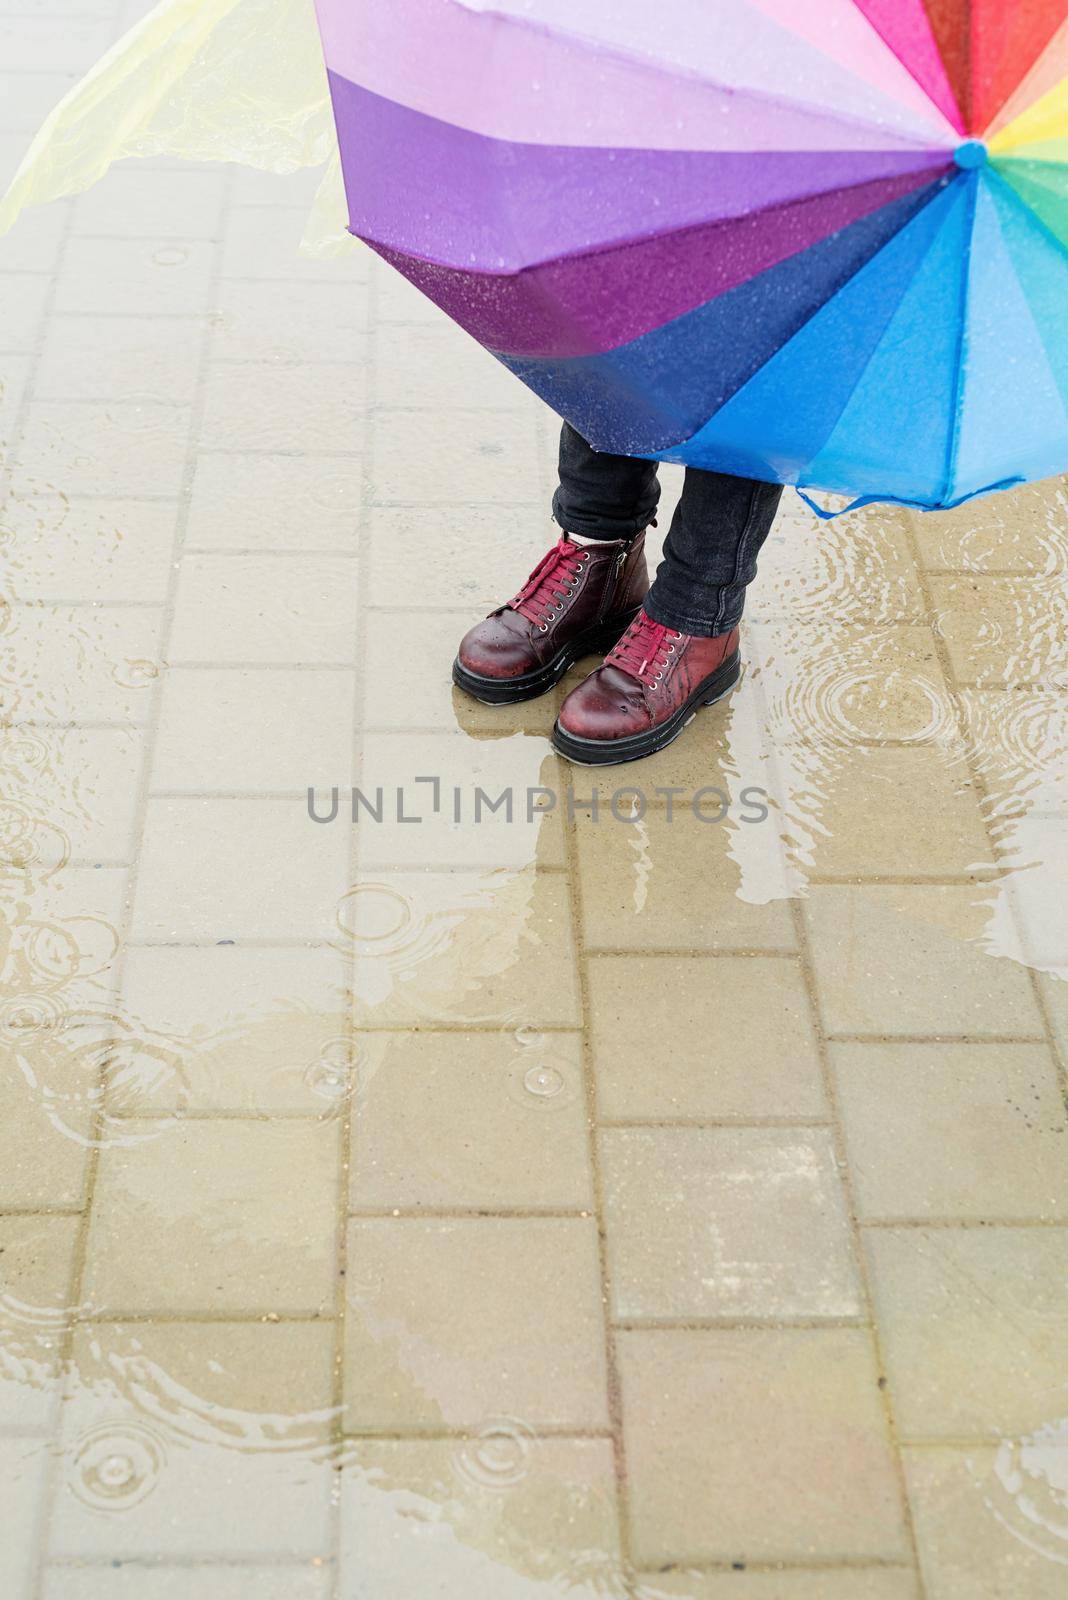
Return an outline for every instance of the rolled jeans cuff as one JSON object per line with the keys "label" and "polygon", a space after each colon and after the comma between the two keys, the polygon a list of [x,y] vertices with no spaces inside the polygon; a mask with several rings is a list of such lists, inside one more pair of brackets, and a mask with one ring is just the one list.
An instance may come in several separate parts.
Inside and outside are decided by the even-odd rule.
{"label": "rolled jeans cuff", "polygon": [[650,526],[655,517],[656,501],[646,510],[641,509],[632,515],[612,515],[611,517],[567,510],[563,493],[558,489],[553,498],[552,513],[554,521],[565,531],[589,538],[609,541],[632,538]]}

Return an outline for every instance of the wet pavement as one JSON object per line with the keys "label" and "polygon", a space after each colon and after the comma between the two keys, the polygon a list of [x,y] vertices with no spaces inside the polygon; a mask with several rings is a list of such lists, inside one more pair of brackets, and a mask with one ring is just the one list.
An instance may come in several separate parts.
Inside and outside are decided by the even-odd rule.
{"label": "wet pavement", "polygon": [[[878,508],[824,527],[789,494],[751,597],[743,686],[666,753],[607,775],[566,768],[547,743],[559,695],[505,711],[466,702],[448,682],[456,638],[523,578],[548,541],[556,424],[523,389],[366,251],[326,265],[296,254],[314,178],[129,165],[80,200],[29,214],[0,248],[3,608],[0,617],[2,964],[0,1033],[0,1592],[14,1600],[407,1600],[594,1600],[1054,1600],[1068,1584],[1068,627],[1068,497],[1057,482],[935,517]],[[47,107],[115,31],[110,5],[15,12],[8,0],[0,97],[4,176]]]}

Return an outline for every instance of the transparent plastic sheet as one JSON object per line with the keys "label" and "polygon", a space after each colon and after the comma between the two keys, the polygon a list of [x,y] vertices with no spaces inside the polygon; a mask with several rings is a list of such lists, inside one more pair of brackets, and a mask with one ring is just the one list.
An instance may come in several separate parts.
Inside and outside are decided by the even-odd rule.
{"label": "transparent plastic sheet", "polygon": [[83,192],[102,178],[114,161],[132,157],[232,162],[282,174],[329,163],[301,247],[310,254],[329,255],[350,247],[335,130],[312,0],[163,0],[108,51],[53,110],[37,134],[0,205],[0,235],[11,228],[24,207]]}

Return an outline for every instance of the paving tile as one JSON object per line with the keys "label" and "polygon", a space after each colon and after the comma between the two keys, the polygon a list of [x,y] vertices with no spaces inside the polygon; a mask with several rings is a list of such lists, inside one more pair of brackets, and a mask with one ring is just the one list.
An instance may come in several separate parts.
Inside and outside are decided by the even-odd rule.
{"label": "paving tile", "polygon": [[[440,720],[446,728],[458,730],[468,741],[491,745],[523,737],[541,752],[541,781],[535,789],[550,790],[552,794],[535,792],[533,803],[538,812],[546,816],[554,809],[551,796],[556,795],[556,807],[567,816],[567,792],[573,774],[563,759],[551,752],[550,737],[562,697],[559,686],[530,701],[500,706],[478,702],[451,684],[450,668],[458,641],[455,615],[449,620],[441,613],[423,619],[430,625],[425,630],[420,626],[421,646],[434,653],[436,640],[440,655],[431,682],[422,679],[420,694],[425,706],[432,694],[437,702],[435,721]],[[373,731],[373,718],[386,709],[371,691],[372,676],[369,666],[363,675],[368,686],[366,720]],[[392,676],[401,676],[394,667]]]}
{"label": "paving tile", "polygon": [[512,412],[463,410],[444,418],[439,411],[383,410],[376,411],[372,452],[372,491],[376,503],[454,504],[458,502],[511,503],[535,500],[539,495],[539,483],[530,461],[535,425],[533,411]]}
{"label": "paving tile", "polygon": [[[371,605],[394,607],[403,611],[416,607],[450,607],[466,616],[463,632],[517,592],[528,573],[559,535],[542,501],[526,505],[377,506],[370,509],[365,540],[369,555],[368,601]],[[434,549],[434,562],[412,560],[413,550]]]}
{"label": "paving tile", "polygon": [[1045,967],[1068,962],[1068,816],[1067,812],[1061,816],[1043,817],[1030,815],[1016,820],[1012,832],[1010,860],[1014,870],[1008,884],[1008,893],[1018,917],[1026,950],[1034,964]]}
{"label": "paving tile", "polygon": [[775,1319],[859,1316],[861,1310],[849,1221],[828,1130],[632,1128],[604,1131],[601,1142],[613,1311],[616,1319],[660,1321],[713,1318]]}
{"label": "paving tile", "polygon": [[0,1432],[48,1431],[59,1392],[60,1367],[58,1350],[70,1301],[74,1256],[79,1217],[58,1216],[0,1216]]}
{"label": "paving tile", "polygon": [[[517,734],[505,739],[478,741],[459,734],[373,733],[361,737],[359,787],[378,812],[380,789],[382,821],[376,823],[365,811],[357,824],[359,863],[369,870],[416,866],[505,866],[519,868],[534,860],[544,866],[562,867],[566,856],[560,807],[538,810],[539,791],[552,785],[557,773],[556,761],[543,742]],[[437,785],[417,782],[418,776],[436,780]]]}
{"label": "paving tile", "polygon": [[592,1206],[580,1037],[557,1032],[520,1040],[506,1033],[428,1033],[366,1035],[358,1038],[350,1198],[351,1210],[399,1207],[575,1209]]}
{"label": "paving tile", "polygon": [[464,1596],[466,1600],[532,1600],[550,1593],[569,1593],[579,1600],[624,1593],[616,1522],[611,1445],[605,1440],[533,1439],[514,1429],[456,1444],[446,1441],[361,1441],[347,1459],[341,1490],[341,1580],[344,1593]]}
{"label": "paving tile", "polygon": [[208,453],[197,458],[187,531],[187,546],[200,549],[303,550],[353,552],[357,544],[363,469],[357,459]]}
{"label": "paving tile", "polygon": [[657,1572],[648,1576],[650,1599],[676,1600],[920,1600],[918,1581],[912,1570],[902,1567],[859,1567],[851,1565],[845,1568],[790,1569],[746,1571],[703,1571],[685,1568],[670,1572]]}
{"label": "paving tile", "polygon": [[622,1333],[618,1345],[622,1378],[633,1553],[642,1567],[677,1561],[816,1561],[829,1558],[900,1559],[906,1554],[902,1514],[868,1334],[862,1329],[806,1330],[644,1330]]}
{"label": "paving tile", "polygon": [[828,1032],[896,1035],[1037,1036],[1042,1029],[1025,969],[1008,959],[993,959],[980,947],[991,904],[978,886],[869,885],[813,887],[803,909],[810,932],[819,1003]]}
{"label": "paving tile", "polygon": [[934,632],[929,626],[841,624],[834,615],[819,615],[809,619],[789,617],[749,623],[745,635],[759,661],[759,681],[766,699],[768,735],[777,743],[808,743],[831,749],[847,748],[861,741],[897,740],[912,745],[941,742],[956,735],[955,709],[942,671]]}
{"label": "paving tile", "polygon": [[993,864],[993,855],[980,807],[980,796],[966,763],[952,760],[937,747],[921,746],[914,748],[860,748],[842,752],[826,763],[820,780],[823,793],[812,796],[819,826],[812,859],[815,873],[833,876],[905,876],[915,879],[963,875]]}
{"label": "paving tile", "polygon": [[990,798],[990,814],[1005,827],[1022,812],[1068,813],[1068,709],[1063,691],[1013,688],[1004,690],[965,689],[961,696],[970,753]]}
{"label": "paving tile", "polygon": [[[88,1148],[89,1115],[84,1069],[55,1038],[55,1029],[26,1030],[26,1040],[8,1037],[0,1051],[0,1209],[78,1207],[83,1201]],[[59,1101],[59,1115],[50,1115],[53,1097]]]}
{"label": "paving tile", "polygon": [[67,241],[56,291],[55,309],[58,314],[153,315],[200,317],[206,314],[214,249],[208,242],[186,241],[75,238]]}
{"label": "paving tile", "polygon": [[37,348],[49,284],[48,278],[42,275],[5,272],[0,280],[3,289],[0,314],[0,350],[6,353],[31,352]]}
{"label": "paving tile", "polygon": [[[544,1426],[587,1428],[605,1425],[607,1403],[596,1231],[592,1221],[565,1218],[444,1220],[360,1219],[350,1223],[348,1241],[345,1376],[346,1428],[353,1431],[398,1430],[425,1427],[477,1427],[504,1416],[529,1429]],[[463,1297],[455,1292],[459,1281],[467,1286]]]}
{"label": "paving tile", "polygon": [[483,704],[454,686],[450,672],[458,647],[472,620],[468,611],[407,612],[375,609],[366,616],[363,651],[363,726],[370,732],[410,729],[462,732],[466,743],[487,746],[508,741],[516,748],[516,735],[535,741],[546,766],[540,787],[553,787],[562,810],[566,785],[561,779],[572,776],[551,754],[547,747],[562,695],[558,687],[534,699],[510,705]]}
{"label": "paving tile", "polygon": [[699,1119],[822,1115],[823,1102],[817,1050],[802,976],[794,961],[769,957],[634,957],[598,956],[588,962],[590,1019],[601,1116],[612,1119]]}
{"label": "paving tile", "polygon": [[485,746],[508,739],[516,731],[535,735],[547,743],[557,709],[557,696],[552,692],[515,706],[484,705],[463,693],[452,684],[451,669],[459,643],[473,620],[465,611],[423,613],[414,618],[407,610],[372,611],[367,618],[364,653],[364,725],[369,728],[454,730],[459,727],[468,743],[480,739]]}
{"label": "paving tile", "polygon": [[301,208],[306,222],[309,208],[322,180],[322,169],[300,169],[291,173],[281,174],[253,168],[236,167],[232,174],[230,199],[233,209],[247,207],[265,207],[271,211]]}
{"label": "paving tile", "polygon": [[840,1044],[830,1046],[858,1210],[861,1218],[1049,1219],[1068,1216],[1068,1124],[1055,1068],[1045,1044]]}
{"label": "paving tile", "polygon": [[206,378],[202,441],[213,449],[238,451],[349,453],[362,449],[365,406],[365,367],[357,362],[333,365],[310,362],[281,366],[212,365]]}
{"label": "paving tile", "polygon": [[[603,794],[596,823],[588,813],[580,817],[576,831],[582,891],[583,930],[587,946],[633,950],[744,949],[790,951],[795,948],[792,917],[785,900],[753,905],[739,897],[739,869],[731,857],[736,834],[746,828],[701,821],[701,815],[715,816],[717,803],[709,797],[694,810],[691,795],[677,799],[670,810],[649,810],[634,824],[617,820],[627,802],[623,796],[616,812]],[[643,784],[641,793],[651,802],[655,796]]]}
{"label": "paving tile", "polygon": [[348,980],[343,958],[336,950],[303,948],[271,949],[226,945],[197,948],[133,946],[125,954],[122,986],[123,1014],[146,1053],[142,1071],[134,1063],[124,1076],[112,1107],[117,1114],[145,1115],[154,1110],[227,1111],[249,1114],[294,1113],[325,1115],[338,1108],[351,1088],[351,1055]]}
{"label": "paving tile", "polygon": [[159,656],[163,619],[161,609],[145,607],[71,607],[36,604],[11,606],[0,655],[0,706],[11,723],[101,721],[143,725],[151,716],[153,691],[160,674]]}
{"label": "paving tile", "polygon": [[1068,1311],[1068,1236],[1058,1228],[990,1227],[962,1229],[878,1229],[867,1233],[876,1313],[898,1426],[903,1438],[949,1438],[1025,1432],[1064,1412],[1063,1328]]}
{"label": "paving tile", "polygon": [[871,508],[861,517],[847,517],[829,526],[801,503],[785,499],[759,558],[759,574],[746,610],[754,620],[775,616],[834,615],[839,623],[866,621],[878,624],[921,617],[926,608],[905,516],[889,508]]}
{"label": "paving tile", "polygon": [[355,1014],[358,1025],[394,1028],[452,1025],[529,1029],[582,1026],[568,890],[564,875],[525,866],[520,872],[360,873],[338,908],[338,925],[354,959]]}
{"label": "paving tile", "polygon": [[1007,1442],[999,1448],[929,1449],[904,1451],[909,1491],[927,1600],[952,1600],[965,1594],[972,1600],[999,1600],[1014,1595],[1032,1600],[1059,1600],[1064,1592],[1065,1543],[1062,1492],[1058,1468],[1064,1447],[1055,1430],[1050,1438]]}
{"label": "paving tile", "polygon": [[211,360],[216,361],[265,362],[282,366],[311,362],[356,364],[355,373],[337,376],[348,387],[355,378],[361,382],[367,363],[367,296],[358,284],[244,281],[222,283],[217,290],[212,315]]}
{"label": "paving tile", "polygon": [[15,487],[34,487],[42,481],[61,486],[64,494],[105,496],[176,495],[179,491],[188,445],[190,418],[187,408],[166,404],[130,402],[123,400],[99,406],[75,402],[34,401],[28,409],[26,426],[18,444]]}
{"label": "paving tile", "polygon": [[173,662],[338,664],[354,660],[356,599],[354,564],[342,558],[320,555],[304,559],[258,552],[253,555],[218,553],[189,554],[182,563],[169,656]]}
{"label": "paving tile", "polygon": [[1038,977],[1038,982],[1051,1023],[1053,1033],[1062,1061],[1068,1063],[1068,964],[1061,968],[1053,967]]}
{"label": "paving tile", "polygon": [[376,399],[382,405],[392,407],[435,407],[447,411],[454,407],[489,408],[523,411],[530,405],[524,390],[511,372],[455,324],[444,319],[391,330],[387,358],[380,360],[376,374]]}
{"label": "paving tile", "polygon": [[[301,252],[300,245],[308,220],[308,206],[298,202],[295,206],[289,203],[247,208],[238,204],[231,207],[225,219],[221,272],[222,279],[297,280],[312,290],[321,283],[340,282],[352,289],[365,282],[369,274],[370,250],[366,247],[352,248],[337,258],[319,261]],[[240,176],[254,182],[257,176],[250,170]],[[271,182],[271,174],[262,174],[263,181]]]}
{"label": "paving tile", "polygon": [[913,536],[927,570],[972,574],[989,572],[1043,574],[1065,564],[1066,548],[1064,531],[1065,493],[1062,481],[1054,479],[976,500],[952,511],[910,516]]}
{"label": "paving tile", "polygon": [[[727,700],[704,713],[692,743],[682,740],[642,762],[628,781],[620,772],[615,780],[595,779],[591,772],[575,779],[576,809],[581,811],[580,801],[593,790],[600,795],[600,815],[611,809],[611,796],[618,792],[617,806],[621,811],[629,808],[628,794],[636,789],[647,798],[648,811],[659,810],[676,818],[690,810],[710,836],[721,830],[728,836],[731,864],[724,867],[725,875],[736,881],[749,902],[762,904],[787,897],[790,891],[783,846],[783,788],[777,777],[776,762],[763,746],[764,712],[745,678]],[[598,664],[592,657],[575,680],[565,679],[560,687],[565,695],[579,678]]]}
{"label": "paving tile", "polygon": [[[3,1504],[5,1536],[0,1545],[0,1589],[14,1600],[27,1600],[32,1593],[40,1527],[45,1505],[49,1448],[46,1440],[0,1437],[0,1500]],[[4,41],[0,31],[0,49]]]}
{"label": "paving tile", "polygon": [[85,1295],[101,1310],[171,1316],[196,1311],[329,1312],[332,1303],[338,1130],[335,1124],[294,1120],[278,1123],[233,1121],[131,1122],[127,1125],[130,1144],[106,1149],[100,1158],[87,1251]]}
{"label": "paving tile", "polygon": [[318,788],[353,782],[354,674],[344,670],[173,669],[166,675],[152,775],[154,789],[201,791],[291,791],[302,795],[310,785]]}
{"label": "paving tile", "polygon": [[[748,915],[746,906],[765,906],[791,894],[782,842],[779,778],[763,744],[764,711],[746,677],[724,706],[711,707],[707,720],[694,727],[694,739],[680,739],[628,771],[599,775],[583,768],[565,768],[580,845],[585,832],[637,838],[631,850],[616,850],[620,868],[636,854],[644,859],[642,823],[652,843],[655,835],[680,830],[674,844],[661,849],[667,859],[680,852],[693,857],[697,871],[701,861],[718,861],[715,872],[708,866],[708,891],[715,891],[714,915],[702,919],[703,934],[685,947],[700,946],[705,938],[716,938],[719,922],[729,931],[735,893],[741,899],[736,915]],[[650,875],[642,873],[637,884],[648,883],[648,894],[628,892],[624,924],[649,916],[649,943],[656,947],[656,901]],[[562,700],[597,665],[593,655],[566,676],[556,692]],[[676,913],[686,927],[686,908],[676,905]]]}
{"label": "paving tile", "polygon": [[129,878],[127,868],[65,866],[35,882],[12,918],[7,931],[6,962],[6,1000],[0,1012],[10,1040],[15,1042],[23,1027],[63,1025],[69,1034],[71,1021],[79,1012],[92,1016],[113,1009],[116,980],[116,959],[121,947]]}
{"label": "paving tile", "polygon": [[16,444],[16,432],[21,405],[28,388],[32,359],[29,354],[0,357],[0,465],[5,465]]}
{"label": "paving tile", "polygon": [[222,218],[226,175],[216,167],[201,171],[177,166],[166,173],[165,182],[158,171],[142,170],[136,162],[130,166],[119,165],[110,169],[98,184],[75,200],[73,236],[111,237],[140,240],[191,239],[213,240],[218,237]]}
{"label": "paving tile", "polygon": [[[331,1466],[322,1449],[329,1427],[332,1333],[330,1324],[102,1323],[76,1331],[69,1398],[65,1401],[56,1499],[49,1539],[51,1558],[117,1562],[199,1557],[211,1562],[236,1558],[324,1557],[328,1549]],[[160,1589],[167,1600],[183,1590]]]}
{"label": "paving tile", "polygon": [[[73,85],[75,75],[70,72],[55,72],[35,71],[31,73],[16,70],[0,72],[0,133],[17,133],[33,134],[54,106]],[[5,245],[0,247],[0,263],[4,258]]]}
{"label": "paving tile", "polygon": [[23,132],[0,133],[0,181],[6,188],[14,176],[25,154],[29,141]]}
{"label": "paving tile", "polygon": [[1064,640],[1068,633],[1068,616],[1062,576],[1055,574],[1039,578],[1031,576],[1003,578],[972,574],[965,576],[932,577],[929,581],[940,632],[959,682],[979,685],[1056,682],[1066,666]]}
{"label": "paving tile", "polygon": [[0,509],[0,527],[13,533],[8,566],[11,596],[22,602],[87,603],[125,602],[159,606],[165,600],[171,571],[178,508],[176,502],[72,500],[67,497],[40,497],[20,501],[8,500]]}
{"label": "paving tile", "polygon": [[[49,274],[54,270],[67,224],[71,201],[54,201],[45,206],[31,208],[19,219],[18,226],[0,240],[0,273],[31,272]],[[27,86],[53,82],[49,75],[35,74],[16,80]],[[11,104],[5,89],[0,95],[0,104]],[[0,151],[5,140],[0,134]],[[10,82],[11,74],[4,77]]]}
{"label": "paving tile", "polygon": [[0,22],[0,58],[8,71],[30,73],[38,71],[84,73],[107,48],[110,41],[106,24],[90,16],[72,18],[60,15],[38,16],[17,14]]}
{"label": "paving tile", "polygon": [[[189,1565],[133,1564],[117,1568],[110,1563],[98,1567],[53,1565],[44,1572],[43,1600],[187,1600],[190,1580]],[[316,1567],[306,1561],[300,1565],[231,1564],[215,1566],[198,1560],[195,1571],[197,1595],[203,1600],[245,1600],[251,1592],[260,1600],[328,1600],[331,1590],[332,1574],[325,1558],[311,1558],[320,1562]]]}
{"label": "paving tile", "polygon": [[197,384],[202,326],[196,318],[106,317],[84,316],[53,317],[45,338],[34,382],[35,399],[49,401],[89,400],[103,402],[110,399],[182,405],[191,402]]}
{"label": "paving tile", "polygon": [[281,939],[295,942],[337,935],[337,905],[348,883],[349,838],[345,824],[317,828],[308,818],[305,802],[294,799],[238,799],[159,798],[148,803],[133,919],[133,939],[204,942],[226,939]]}
{"label": "paving tile", "polygon": [[143,753],[143,736],[137,730],[121,728],[22,728],[0,730],[0,790],[6,803],[7,828],[0,854],[9,863],[57,864],[68,858],[76,864],[127,864],[131,859],[138,789]]}

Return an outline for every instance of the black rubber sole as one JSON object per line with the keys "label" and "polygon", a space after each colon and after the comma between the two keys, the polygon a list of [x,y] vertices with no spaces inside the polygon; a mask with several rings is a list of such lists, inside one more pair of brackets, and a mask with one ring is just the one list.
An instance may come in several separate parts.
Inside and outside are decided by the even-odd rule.
{"label": "black rubber sole", "polygon": [[591,766],[612,765],[638,760],[658,752],[674,741],[702,707],[710,705],[726,696],[741,677],[741,654],[737,650],[696,688],[670,719],[644,733],[613,741],[586,739],[570,734],[556,723],[552,735],[552,744],[558,752],[574,763]]}
{"label": "black rubber sole", "polygon": [[605,653],[613,647],[641,608],[636,608],[611,620],[599,622],[568,642],[538,670],[510,679],[499,679],[473,673],[462,665],[458,658],[453,662],[452,681],[463,691],[480,702],[490,704],[513,704],[535,698],[549,691],[566,673],[572,664],[586,655]]}

